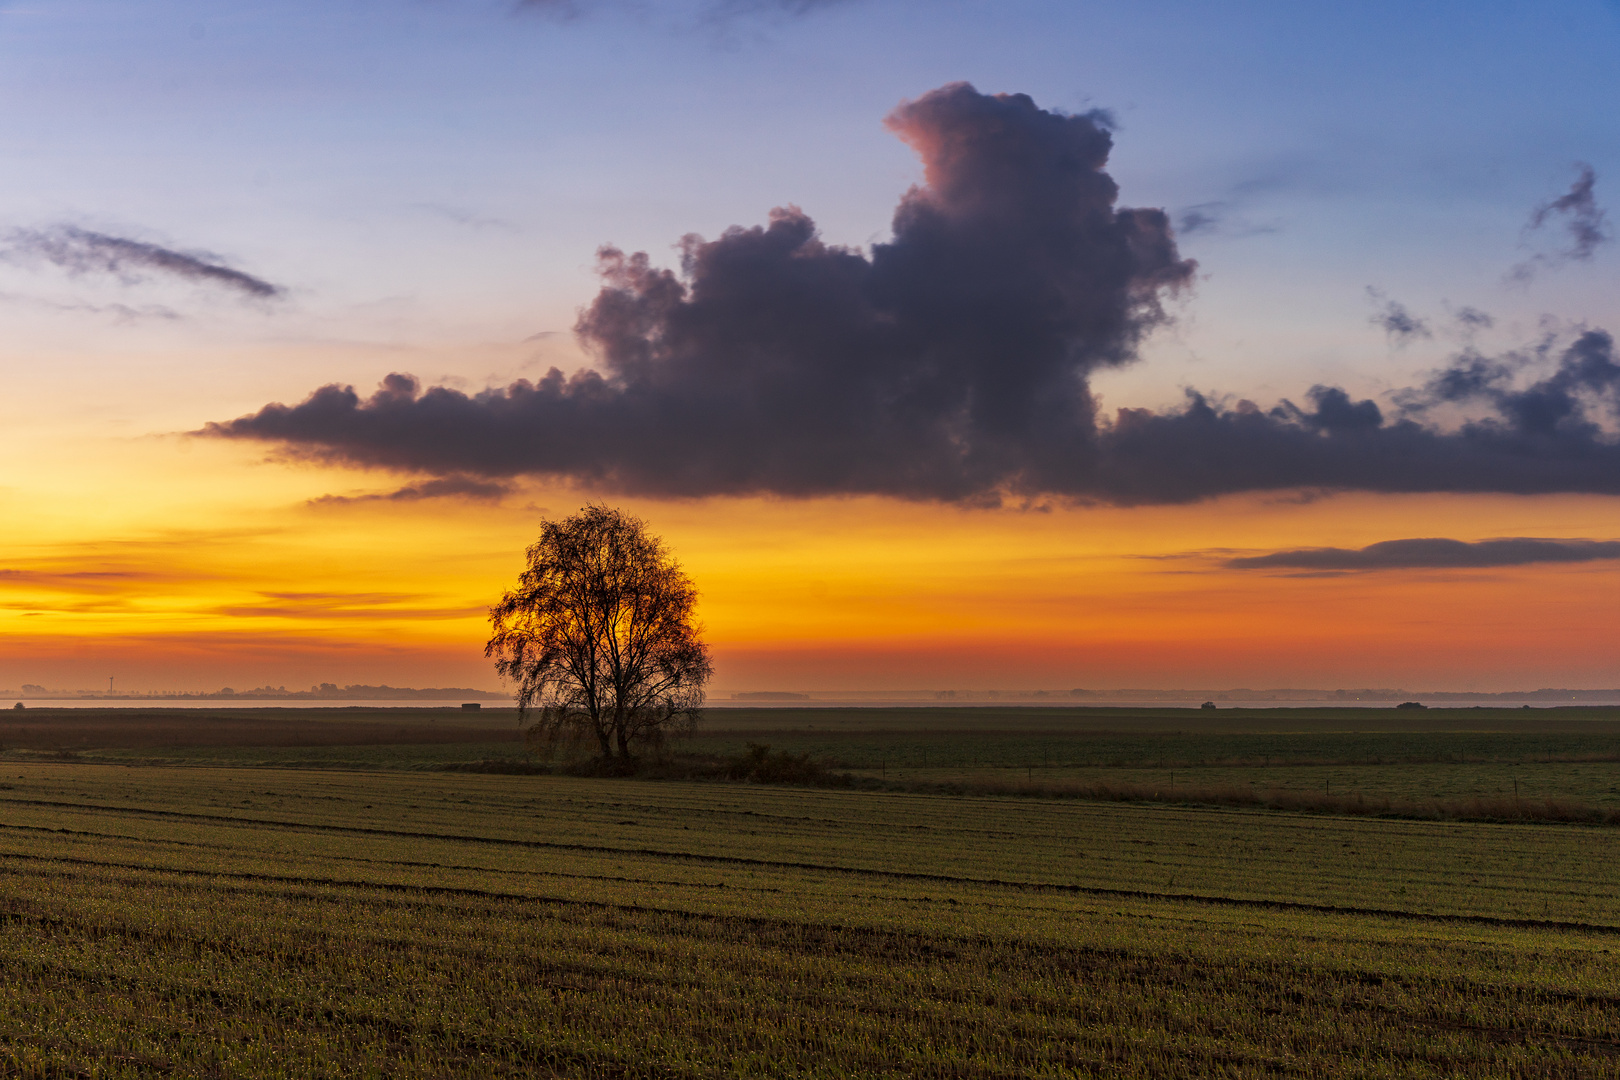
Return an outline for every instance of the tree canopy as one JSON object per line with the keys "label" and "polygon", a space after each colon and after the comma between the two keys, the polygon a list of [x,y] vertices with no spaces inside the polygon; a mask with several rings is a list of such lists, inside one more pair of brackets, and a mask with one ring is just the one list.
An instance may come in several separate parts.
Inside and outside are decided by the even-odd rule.
{"label": "tree canopy", "polygon": [[502,676],[517,683],[520,719],[536,718],[529,736],[549,748],[565,738],[595,742],[603,758],[627,763],[641,747],[659,744],[671,732],[690,730],[698,718],[712,665],[693,613],[698,591],[659,538],[650,534],[642,520],[605,506],[591,505],[563,521],[544,521],[539,539],[526,550],[527,565],[514,588],[491,609],[492,635],[484,650]]}

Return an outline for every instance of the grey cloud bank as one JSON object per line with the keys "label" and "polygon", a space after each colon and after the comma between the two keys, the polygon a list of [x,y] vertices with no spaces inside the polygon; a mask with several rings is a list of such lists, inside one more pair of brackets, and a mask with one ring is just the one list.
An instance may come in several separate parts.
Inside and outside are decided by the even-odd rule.
{"label": "grey cloud bank", "polygon": [[1357,549],[1331,548],[1296,549],[1224,560],[1223,566],[1233,569],[1289,569],[1321,572],[1414,569],[1451,569],[1509,567],[1545,563],[1574,563],[1620,559],[1620,541],[1600,541],[1577,539],[1509,538],[1470,542],[1444,538],[1416,538],[1379,542]]}
{"label": "grey cloud bank", "polygon": [[[1036,496],[1125,504],[1188,502],[1229,493],[1298,489],[1394,492],[1620,493],[1620,449],[1614,438],[1620,379],[1611,336],[1594,328],[1495,358],[1467,349],[1423,385],[1397,393],[1392,413],[1326,385],[1268,409],[1191,392],[1181,409],[1098,411],[1088,383],[1094,372],[1133,361],[1143,337],[1168,320],[1162,302],[1194,279],[1162,210],[1118,207],[1118,188],[1105,169],[1113,138],[1106,115],[1044,111],[1025,95],[987,95],[955,83],[898,107],[887,124],[922,157],[926,182],[902,195],[889,240],[865,252],[826,244],[798,207],[777,208],[766,225],[683,240],[679,273],[607,246],[598,255],[604,285],[575,328],[600,368],[466,394],[395,373],[367,398],[340,384],[203,429],[208,436],[276,443],[297,455],[432,477],[500,480],[525,475],[567,480],[601,491],[672,497],[763,494],[793,497],[864,494],[979,504]],[[1385,329],[1399,339],[1427,329],[1404,309],[1384,309]]]}

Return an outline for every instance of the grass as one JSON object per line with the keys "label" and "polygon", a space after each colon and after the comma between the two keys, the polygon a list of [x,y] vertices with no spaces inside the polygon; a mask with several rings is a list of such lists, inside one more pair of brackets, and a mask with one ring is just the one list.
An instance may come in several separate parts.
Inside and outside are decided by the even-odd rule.
{"label": "grass", "polygon": [[[843,1076],[1620,1077],[1620,828],[1620,720],[1620,710],[1217,710],[724,710],[652,780],[534,774],[509,711],[259,710],[29,710],[0,724],[0,1076]],[[827,768],[849,774],[849,787],[779,786],[816,780]]]}
{"label": "grass", "polygon": [[801,753],[862,780],[898,789],[1026,796],[1171,801],[1429,817],[1541,818],[1613,822],[1620,813],[1620,710],[1591,708],[1430,710],[1416,713],[1387,709],[1275,709],[1257,710],[974,708],[956,709],[717,711],[700,743],[709,753],[737,753],[747,741],[760,741]]}
{"label": "grass", "polygon": [[1614,1019],[1620,998],[1620,831],[1572,826],[1376,820],[1133,804],[540,776],[5,762],[0,787],[0,1068],[8,1075],[183,1076],[880,1076],[1620,1076]]}
{"label": "grass", "polygon": [[[1608,708],[1401,710],[1385,709],[1141,709],[967,708],[711,709],[700,735],[673,748],[684,761],[652,770],[661,777],[723,772],[759,744],[869,787],[1027,797],[1126,799],[1429,818],[1535,819],[1614,823],[1620,816],[1620,710]],[[0,715],[0,761],[61,758],[197,765],[410,770],[532,771],[512,709],[266,709],[196,710],[34,710]]]}

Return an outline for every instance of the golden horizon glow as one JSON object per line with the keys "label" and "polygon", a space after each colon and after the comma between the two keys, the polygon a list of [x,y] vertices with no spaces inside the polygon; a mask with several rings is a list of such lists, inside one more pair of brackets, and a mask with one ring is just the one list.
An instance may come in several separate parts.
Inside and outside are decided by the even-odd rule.
{"label": "golden horizon glow", "polygon": [[716,694],[753,689],[966,689],[1283,686],[1502,689],[1620,686],[1620,655],[1602,628],[1616,599],[1612,563],[1314,576],[1223,567],[1236,554],[1429,536],[1474,540],[1505,536],[1620,537],[1620,506],[1594,497],[1341,496],[1305,502],[1247,496],[1188,506],[973,509],[875,499],[646,501],[527,484],[499,503],[383,498],[408,482],[385,474],[272,462],[243,447],[184,437],[87,438],[79,431],[48,459],[24,439],[1,444],[22,484],[0,490],[8,534],[0,569],[0,691],[26,683],[94,689],[110,674],[130,691],[354,682],[495,687],[483,650],[487,608],[514,580],[541,518],[566,515],[587,501],[605,501],[646,518],[700,585],[700,614],[717,658]]}

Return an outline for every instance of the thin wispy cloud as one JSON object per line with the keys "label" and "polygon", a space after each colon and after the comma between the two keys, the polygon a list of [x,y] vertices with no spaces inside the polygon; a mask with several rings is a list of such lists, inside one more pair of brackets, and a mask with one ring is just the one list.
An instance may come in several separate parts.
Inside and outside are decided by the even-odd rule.
{"label": "thin wispy cloud", "polygon": [[64,313],[88,314],[107,318],[118,323],[132,323],[158,321],[178,321],[184,317],[169,306],[152,304],[96,303],[80,300],[62,299],[11,293],[0,293],[0,304]]}
{"label": "thin wispy cloud", "polygon": [[1379,542],[1360,548],[1303,548],[1225,559],[1221,565],[1232,570],[1294,570],[1318,572],[1359,572],[1418,569],[1439,570],[1512,567],[1552,563],[1579,563],[1620,559],[1620,542],[1583,539],[1508,538],[1469,542],[1445,538],[1415,538]]}
{"label": "thin wispy cloud", "polygon": [[1173,214],[1177,236],[1184,238],[1215,234],[1233,239],[1280,232],[1282,227],[1275,221],[1258,220],[1253,213],[1255,206],[1280,191],[1311,184],[1311,168],[1302,162],[1273,162],[1257,170],[1247,178],[1230,185],[1215,198],[1182,207]]}
{"label": "thin wispy cloud", "polygon": [[219,256],[204,252],[184,252],[148,242],[62,224],[44,229],[13,229],[0,240],[0,255],[14,263],[45,263],[75,276],[96,275],[113,277],[127,285],[155,277],[217,288],[254,300],[269,300],[284,296],[285,289],[266,280],[230,266]]}
{"label": "thin wispy cloud", "polygon": [[[706,0],[686,7],[685,17],[700,25],[724,25],[744,20],[764,18],[791,19],[803,18],[834,7],[850,6],[862,0]],[[562,23],[574,22],[590,16],[615,11],[641,12],[644,6],[628,0],[514,0],[513,8],[517,13],[540,16]]]}
{"label": "thin wispy cloud", "polygon": [[425,596],[399,593],[275,592],[262,592],[258,602],[220,606],[214,613],[236,618],[281,618],[299,620],[452,620],[486,615],[488,609],[483,606],[431,606],[422,604]]}
{"label": "thin wispy cloud", "polygon": [[341,505],[386,502],[417,502],[431,499],[454,498],[484,502],[497,502],[512,492],[514,486],[509,482],[462,476],[430,479],[390,491],[345,496],[328,494],[308,501],[313,505]]}
{"label": "thin wispy cloud", "polygon": [[480,214],[452,205],[428,202],[412,204],[412,209],[472,230],[514,233],[521,231],[515,223],[504,219]]}

